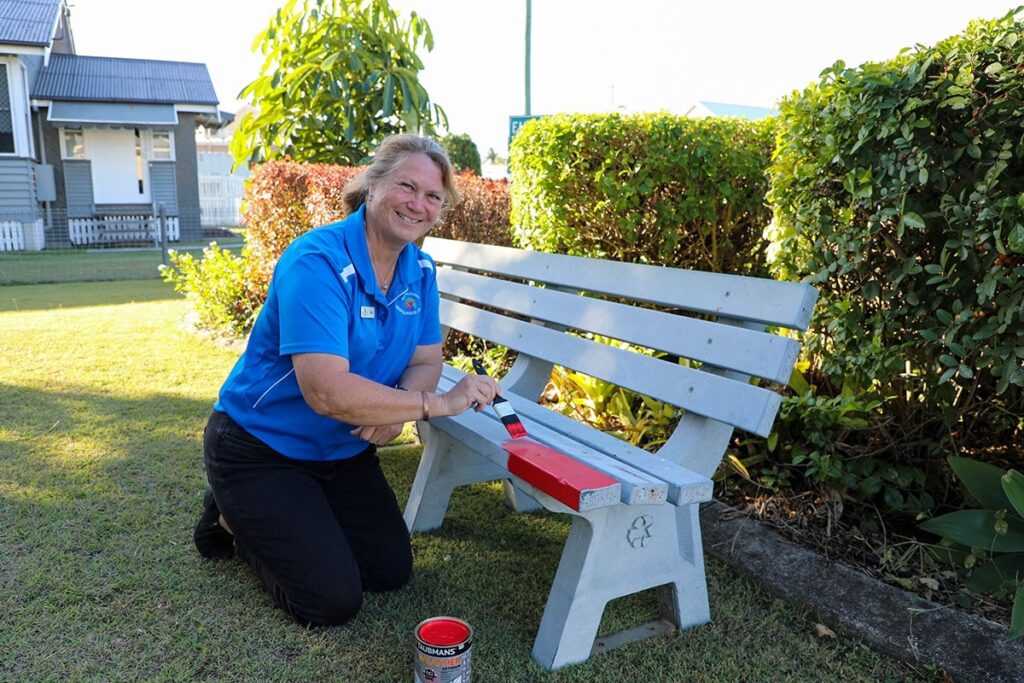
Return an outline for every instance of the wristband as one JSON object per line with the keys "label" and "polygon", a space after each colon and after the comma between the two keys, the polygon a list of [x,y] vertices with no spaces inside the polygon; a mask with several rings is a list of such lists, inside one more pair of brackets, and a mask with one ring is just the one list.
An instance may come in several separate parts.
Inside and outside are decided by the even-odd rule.
{"label": "wristband", "polygon": [[421,420],[428,422],[430,418],[430,414],[428,400],[428,393],[425,391],[421,391],[423,416]]}

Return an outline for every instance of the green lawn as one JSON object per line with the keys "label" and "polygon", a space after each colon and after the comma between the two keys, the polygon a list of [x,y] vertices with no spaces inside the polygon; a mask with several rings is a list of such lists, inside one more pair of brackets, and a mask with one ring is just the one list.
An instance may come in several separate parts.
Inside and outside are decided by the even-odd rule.
{"label": "green lawn", "polygon": [[[476,485],[456,492],[449,517],[440,532],[414,536],[415,574],[412,584],[397,593],[369,596],[360,617],[345,627],[310,630],[291,624],[239,562],[204,563],[191,545],[191,534],[204,486],[201,451],[202,428],[218,386],[236,354],[188,333],[180,323],[187,305],[161,281],[0,287],[0,602],[0,680],[250,680],[404,682],[412,679],[414,625],[429,616],[453,613],[475,627],[475,682],[518,681],[843,681],[929,680],[845,637],[818,639],[812,618],[767,595],[712,561],[708,567],[713,624],[627,646],[549,675],[532,662],[529,652],[568,527],[568,518],[550,514],[516,515],[504,507],[498,485]],[[387,475],[404,501],[414,473],[420,447],[406,445],[381,452]],[[653,618],[655,606],[652,594],[613,602],[601,630],[614,630]]]}
{"label": "green lawn", "polygon": [[[0,252],[0,285],[31,284],[53,282],[116,280],[159,278],[158,266],[163,262],[161,250],[153,248],[118,249],[88,249],[68,248],[64,249],[49,249],[37,252]],[[209,243],[205,242],[200,244],[172,244],[171,248],[180,251],[199,251]],[[231,238],[218,241],[222,247],[237,247],[242,244],[237,238]]]}

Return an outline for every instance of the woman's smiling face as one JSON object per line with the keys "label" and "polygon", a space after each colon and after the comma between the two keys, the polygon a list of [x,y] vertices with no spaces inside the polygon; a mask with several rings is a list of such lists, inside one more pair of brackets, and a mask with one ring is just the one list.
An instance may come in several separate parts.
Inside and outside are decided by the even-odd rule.
{"label": "woman's smiling face", "polygon": [[409,154],[388,177],[370,185],[366,208],[366,221],[368,229],[379,240],[399,249],[425,235],[434,225],[444,200],[445,194],[441,169],[425,154]]}

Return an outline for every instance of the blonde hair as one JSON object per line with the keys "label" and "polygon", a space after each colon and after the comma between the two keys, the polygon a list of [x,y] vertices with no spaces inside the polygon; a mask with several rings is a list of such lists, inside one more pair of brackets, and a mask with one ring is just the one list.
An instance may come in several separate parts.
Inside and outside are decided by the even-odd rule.
{"label": "blonde hair", "polygon": [[366,202],[370,183],[386,179],[409,156],[415,154],[424,154],[438,167],[441,172],[445,195],[442,212],[461,201],[461,196],[455,187],[453,166],[445,150],[434,139],[414,134],[401,134],[387,137],[377,149],[369,166],[346,185],[343,194],[343,203],[348,213],[354,212]]}

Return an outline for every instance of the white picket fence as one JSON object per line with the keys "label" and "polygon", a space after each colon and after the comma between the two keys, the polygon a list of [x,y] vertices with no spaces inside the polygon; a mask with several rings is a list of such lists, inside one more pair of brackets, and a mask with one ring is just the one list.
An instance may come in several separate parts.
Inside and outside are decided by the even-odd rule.
{"label": "white picket fence", "polygon": [[[73,245],[83,246],[124,242],[151,241],[160,246],[159,218],[152,216],[103,216],[87,218],[68,218],[69,239]],[[180,237],[179,221],[177,217],[167,217],[168,241],[178,241]]]}
{"label": "white picket fence", "polygon": [[244,179],[235,176],[213,175],[199,175],[199,197],[201,212],[201,227],[236,227],[241,225],[241,208],[244,186]]}
{"label": "white picket fence", "polygon": [[43,222],[41,218],[37,220],[25,222],[19,221],[0,221],[0,251],[37,251],[43,249],[44,243]]}

